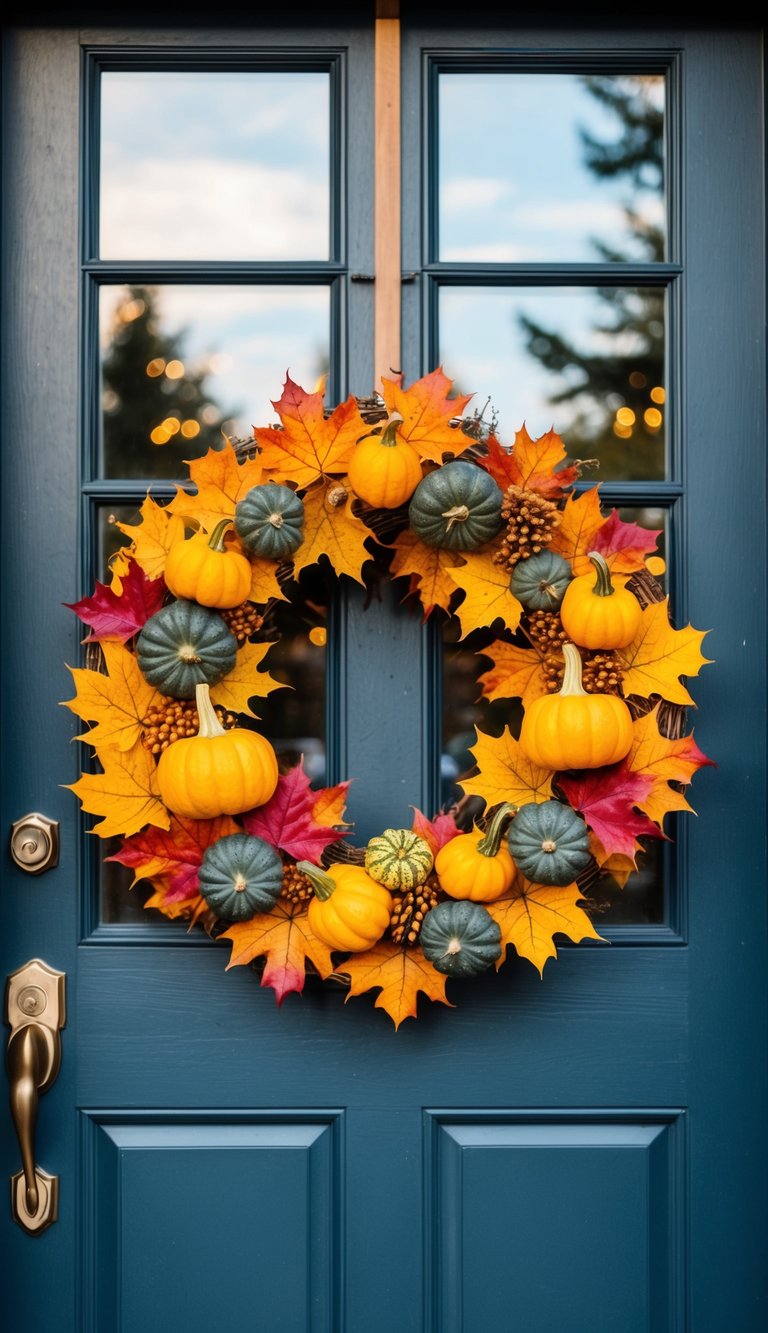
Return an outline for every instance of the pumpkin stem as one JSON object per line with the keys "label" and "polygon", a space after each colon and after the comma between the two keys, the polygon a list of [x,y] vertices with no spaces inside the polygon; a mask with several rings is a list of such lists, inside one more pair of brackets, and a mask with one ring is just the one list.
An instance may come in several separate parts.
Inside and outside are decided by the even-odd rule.
{"label": "pumpkin stem", "polygon": [[332,877],[320,868],[308,861],[301,861],[296,863],[297,870],[303,873],[310,879],[316,896],[322,901],[327,900],[335,890],[336,884]]}
{"label": "pumpkin stem", "polygon": [[580,653],[575,644],[566,641],[563,645],[563,652],[565,660],[565,668],[564,677],[559,694],[565,696],[582,696],[587,694],[582,685],[582,661]]}
{"label": "pumpkin stem", "polygon": [[477,844],[477,851],[486,856],[493,857],[497,855],[503,834],[508,824],[517,812],[517,807],[510,803],[504,803],[498,807],[492,818],[484,835]]}
{"label": "pumpkin stem", "polygon": [[397,443],[396,434],[398,425],[402,424],[404,418],[398,413],[393,411],[385,423],[380,438],[380,442],[383,446],[390,447],[394,447]]}
{"label": "pumpkin stem", "polygon": [[208,544],[211,550],[220,552],[225,550],[224,535],[227,529],[233,525],[232,520],[228,518],[223,518],[215,527],[209,539]]}
{"label": "pumpkin stem", "polygon": [[198,736],[208,739],[218,737],[226,734],[225,730],[220,723],[210,698],[209,685],[204,682],[197,684],[195,693],[199,724]]}
{"label": "pumpkin stem", "polygon": [[592,591],[595,595],[603,597],[612,595],[615,590],[612,584],[609,566],[602,555],[595,551],[589,551],[588,556],[596,571],[596,581]]}
{"label": "pumpkin stem", "polygon": [[447,511],[443,512],[441,517],[448,520],[447,526],[447,530],[450,531],[455,523],[460,522],[464,522],[469,516],[470,511],[464,503],[453,507]]}

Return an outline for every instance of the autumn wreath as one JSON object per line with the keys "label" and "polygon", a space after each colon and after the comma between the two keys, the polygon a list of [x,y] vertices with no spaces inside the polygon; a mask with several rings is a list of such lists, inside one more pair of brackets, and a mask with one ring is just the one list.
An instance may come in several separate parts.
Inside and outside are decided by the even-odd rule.
{"label": "autumn wreath", "polygon": [[[666,815],[689,809],[684,792],[698,768],[711,763],[685,731],[685,708],[693,703],[682,678],[699,674],[705,630],[672,627],[655,533],[602,510],[598,485],[588,486],[554,431],[534,440],[523,427],[509,447],[472,415],[440,368],[405,388],[402,376],[383,377],[380,394],[325,409],[322,392],[306,392],[288,377],[275,410],[280,424],[255,428],[248,441],[227,440],[189,464],[189,478],[167,504],[146,497],[137,524],[118,523],[125,541],[111,560],[109,581],[70,607],[88,628],[86,667],[71,668],[77,692],[65,705],[89,726],[79,737],[92,757],[73,789],[99,838],[119,840],[115,860],[152,888],[145,907],[201,928],[232,946],[228,967],[254,964],[278,1001],[303,989],[307,969],[346,987],[346,999],[371,991],[396,1025],[417,1013],[418,992],[447,1005],[446,982],[502,966],[512,950],[540,970],[556,954],[555,937],[598,940],[585,887],[599,873],[623,887],[636,869],[646,839],[663,838]],[[387,828],[357,848],[345,817],[349,780],[315,789],[301,760],[287,765],[261,730],[251,704],[278,687],[269,668],[270,612],[318,564],[365,587],[373,576],[402,581],[403,601],[419,599],[423,617],[446,616],[468,646],[480,635],[478,684],[485,699],[508,701],[517,723],[496,736],[477,731],[473,765],[458,781],[463,798],[430,816],[413,807],[402,828]]]}

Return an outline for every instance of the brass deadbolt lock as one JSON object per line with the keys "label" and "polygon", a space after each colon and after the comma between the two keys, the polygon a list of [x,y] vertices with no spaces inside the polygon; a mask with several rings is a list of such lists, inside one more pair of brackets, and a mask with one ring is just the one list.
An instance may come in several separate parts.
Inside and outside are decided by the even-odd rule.
{"label": "brass deadbolt lock", "polygon": [[39,813],[31,813],[14,822],[11,829],[10,847],[11,855],[16,865],[30,874],[38,874],[57,865],[59,858],[59,823]]}

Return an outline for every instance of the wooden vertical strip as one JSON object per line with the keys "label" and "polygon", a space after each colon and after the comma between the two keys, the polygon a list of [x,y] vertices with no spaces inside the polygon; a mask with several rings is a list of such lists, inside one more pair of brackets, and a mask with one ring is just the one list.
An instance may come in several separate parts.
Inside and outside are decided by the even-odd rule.
{"label": "wooden vertical strip", "polygon": [[374,199],[375,216],[374,235],[375,270],[374,343],[374,375],[377,384],[381,375],[400,370],[401,328],[401,250],[400,231],[401,191],[400,106],[400,19],[387,17],[375,19],[375,176]]}

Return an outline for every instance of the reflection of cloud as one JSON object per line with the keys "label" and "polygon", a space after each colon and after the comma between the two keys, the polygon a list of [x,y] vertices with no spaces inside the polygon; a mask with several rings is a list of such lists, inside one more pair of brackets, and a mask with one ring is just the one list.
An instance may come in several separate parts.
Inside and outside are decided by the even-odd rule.
{"label": "reflection of cloud", "polygon": [[144,259],[328,259],[329,250],[329,207],[327,182],[318,182],[295,170],[198,158],[169,166],[166,161],[146,159],[125,168],[117,179],[111,176],[102,189],[100,253],[103,258]]}
{"label": "reflection of cloud", "polygon": [[516,193],[510,181],[487,176],[454,176],[442,183],[440,189],[440,203],[441,213],[452,215],[463,213],[477,213],[513,199]]}

